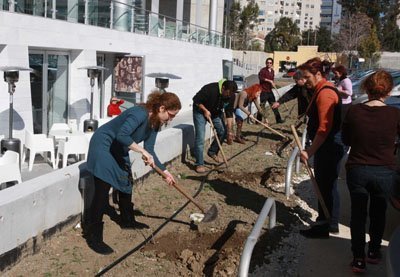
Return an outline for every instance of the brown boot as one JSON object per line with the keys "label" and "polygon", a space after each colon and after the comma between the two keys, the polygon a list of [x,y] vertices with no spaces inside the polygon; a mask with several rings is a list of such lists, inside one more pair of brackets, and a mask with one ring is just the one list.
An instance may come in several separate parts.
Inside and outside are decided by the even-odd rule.
{"label": "brown boot", "polygon": [[236,135],[234,141],[241,144],[245,144],[245,142],[242,138],[241,134],[243,123],[243,121],[237,121],[236,131]]}

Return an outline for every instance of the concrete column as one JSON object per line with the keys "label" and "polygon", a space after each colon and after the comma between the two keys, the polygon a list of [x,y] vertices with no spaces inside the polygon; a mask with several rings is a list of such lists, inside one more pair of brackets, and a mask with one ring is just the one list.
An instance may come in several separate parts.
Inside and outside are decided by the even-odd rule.
{"label": "concrete column", "polygon": [[127,5],[131,2],[127,0],[119,0],[118,2],[114,2],[113,19],[113,29],[124,31],[129,31],[130,27],[129,25],[128,27],[128,20],[129,22],[131,8]]}
{"label": "concrete column", "polygon": [[209,30],[210,32],[214,32],[216,31],[217,21],[217,14],[218,4],[218,0],[210,0],[210,8],[209,25]]}
{"label": "concrete column", "polygon": [[196,0],[196,19],[195,24],[199,26],[201,26],[202,20],[201,21],[202,17],[202,0]]}

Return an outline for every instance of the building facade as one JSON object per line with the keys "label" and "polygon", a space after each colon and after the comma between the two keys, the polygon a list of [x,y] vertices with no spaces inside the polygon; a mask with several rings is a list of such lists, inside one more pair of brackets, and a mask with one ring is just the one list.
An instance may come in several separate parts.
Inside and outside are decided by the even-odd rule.
{"label": "building facade", "polygon": [[[301,31],[308,30],[313,30],[320,25],[321,17],[321,0],[255,0],[260,9],[259,18],[258,17],[259,23],[254,31],[258,32],[258,36],[264,36],[273,30],[276,22],[277,22],[283,17],[287,17],[292,19],[297,24]],[[241,5],[246,5],[248,1],[241,0]]]}
{"label": "building facade", "polygon": [[[214,18],[198,26],[182,19],[191,20],[192,1],[181,0],[167,1],[143,1],[135,0],[133,5],[126,4],[122,1],[67,1],[63,0],[45,1],[12,1],[0,0],[0,67],[17,66],[34,69],[31,73],[22,71],[14,93],[14,133],[23,133],[25,129],[40,133],[46,134],[53,123],[66,123],[72,119],[77,121],[81,130],[84,120],[89,118],[91,105],[93,105],[93,117],[97,119],[106,117],[106,109],[111,97],[115,96],[126,99],[124,109],[146,100],[148,95],[155,87],[155,79],[146,75],[153,73],[170,73],[178,76],[182,79],[171,79],[167,90],[177,93],[183,103],[183,110],[190,110],[193,96],[203,85],[229,75],[229,64],[232,60],[232,53],[226,39],[217,29],[217,5],[207,10],[199,10],[195,17]],[[0,80],[0,119],[4,122],[8,122],[9,103],[8,84]],[[88,66],[101,66],[106,68],[92,88],[86,70],[80,68]],[[8,135],[8,124],[0,124],[0,135]],[[91,104],[91,93],[94,89],[94,98]]]}
{"label": "building facade", "polygon": [[321,21],[320,26],[325,28],[330,31],[332,35],[335,34],[339,33],[340,29],[340,21],[342,13],[342,8],[341,4],[339,4],[337,0],[322,0],[321,11]]}

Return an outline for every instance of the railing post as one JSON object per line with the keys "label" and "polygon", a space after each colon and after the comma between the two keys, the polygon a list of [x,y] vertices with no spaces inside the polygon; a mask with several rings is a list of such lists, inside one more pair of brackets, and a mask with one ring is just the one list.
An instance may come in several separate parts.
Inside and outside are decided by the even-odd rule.
{"label": "railing post", "polygon": [[260,235],[260,233],[264,225],[267,216],[269,216],[269,228],[275,227],[276,221],[276,206],[274,198],[268,198],[265,203],[248,238],[247,238],[241,257],[239,269],[239,277],[247,277],[251,258],[252,252],[257,241]]}
{"label": "railing post", "polygon": [[115,2],[111,1],[110,6],[110,29],[113,29],[114,25],[114,3]]}
{"label": "railing post", "polygon": [[286,169],[285,180],[285,194],[287,198],[288,199],[290,195],[290,190],[292,177],[293,163],[296,159],[298,155],[299,150],[297,146],[293,150],[291,155],[287,163]]}
{"label": "railing post", "polygon": [[89,7],[89,0],[85,0],[84,11],[84,24],[88,25],[89,23],[89,9],[88,11]]}

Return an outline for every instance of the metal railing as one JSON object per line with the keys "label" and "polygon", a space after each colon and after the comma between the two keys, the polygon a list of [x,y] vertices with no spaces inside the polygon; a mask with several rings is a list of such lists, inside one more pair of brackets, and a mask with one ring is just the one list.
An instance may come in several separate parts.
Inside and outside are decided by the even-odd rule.
{"label": "metal railing", "polygon": [[[287,198],[288,199],[290,195],[290,191],[292,176],[293,164],[295,161],[295,168],[296,174],[298,174],[300,170],[300,159],[298,155],[299,151],[298,147],[295,147],[292,152],[288,160],[286,168],[285,181],[285,194]],[[302,137],[301,141],[303,149],[305,145],[307,137],[307,131],[306,127],[303,131]]]}
{"label": "metal railing", "polygon": [[141,5],[129,4],[114,0],[108,1],[86,0],[65,1],[57,0],[28,2],[30,1],[0,0],[0,10],[26,14],[37,16],[102,27],[116,30],[142,34],[159,37],[225,48],[230,48],[231,44],[231,39],[222,33],[215,31],[181,20],[147,10],[141,8]]}
{"label": "metal railing", "polygon": [[274,198],[268,198],[265,203],[250,234],[246,241],[241,257],[239,269],[239,277],[247,277],[249,269],[250,263],[251,258],[254,247],[257,242],[266,219],[269,215],[269,229],[275,228],[276,223],[276,206]]}

